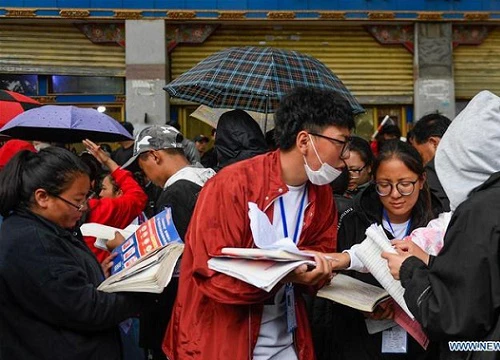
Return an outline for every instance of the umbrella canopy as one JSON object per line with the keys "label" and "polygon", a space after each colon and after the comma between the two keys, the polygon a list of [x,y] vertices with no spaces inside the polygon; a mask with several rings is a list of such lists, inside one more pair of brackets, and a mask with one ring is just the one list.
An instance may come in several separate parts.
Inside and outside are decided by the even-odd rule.
{"label": "umbrella canopy", "polygon": [[[200,105],[194,112],[189,115],[193,117],[213,127],[213,128],[217,128],[217,126],[220,116],[226,112],[233,110],[234,109],[227,109],[211,108],[204,105]],[[274,118],[272,114],[267,114],[267,124],[266,121],[266,114],[247,110],[246,112],[257,122],[263,132],[272,130],[274,127]]]}
{"label": "umbrella canopy", "polygon": [[311,87],[332,90],[341,94],[350,104],[354,113],[359,113],[365,111],[340,80],[332,71],[317,59],[299,52],[267,47],[263,48],[255,47],[244,47],[242,48],[229,48],[218,52],[208,57],[164,87],[171,96],[217,108],[244,109],[264,113],[273,112],[277,109],[281,97],[296,87]]}
{"label": "umbrella canopy", "polygon": [[94,109],[88,108],[80,108],[73,106],[46,105],[41,107],[29,110],[17,116],[0,129],[0,134],[8,135],[19,139],[28,140],[36,140],[50,142],[71,143],[80,142],[84,139],[88,138],[95,142],[110,141],[117,141],[132,140],[131,136],[120,123],[111,117]]}
{"label": "umbrella canopy", "polygon": [[4,90],[0,90],[0,127],[4,126],[5,124],[16,116],[25,111],[42,105],[39,102],[26,96],[15,92]]}

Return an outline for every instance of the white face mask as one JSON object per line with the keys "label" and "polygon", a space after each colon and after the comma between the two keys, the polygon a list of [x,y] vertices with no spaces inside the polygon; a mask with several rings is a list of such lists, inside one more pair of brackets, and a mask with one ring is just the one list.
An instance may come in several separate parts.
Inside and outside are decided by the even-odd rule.
{"label": "white face mask", "polygon": [[307,176],[311,183],[318,185],[325,185],[330,183],[334,180],[339,176],[340,176],[342,172],[333,167],[327,163],[322,162],[316,149],[313,141],[311,135],[309,135],[313,149],[318,159],[322,166],[317,170],[312,170],[307,163],[305,156],[304,155],[304,160],[305,164],[304,165]]}

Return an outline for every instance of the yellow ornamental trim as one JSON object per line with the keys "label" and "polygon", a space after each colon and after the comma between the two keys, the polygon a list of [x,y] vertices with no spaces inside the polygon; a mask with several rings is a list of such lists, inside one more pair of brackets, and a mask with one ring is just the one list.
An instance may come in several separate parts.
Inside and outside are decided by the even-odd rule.
{"label": "yellow ornamental trim", "polygon": [[125,19],[131,19],[129,20],[137,19],[141,19],[142,17],[142,11],[135,11],[119,10],[115,10],[114,18]]}
{"label": "yellow ornamental trim", "polygon": [[420,12],[422,13],[418,13],[417,21],[418,20],[432,21],[443,20],[443,13],[439,12]]}
{"label": "yellow ornamental trim", "polygon": [[8,17],[34,17],[36,16],[35,11],[37,10],[33,9],[8,9],[5,16]]}
{"label": "yellow ornamental trim", "polygon": [[333,11],[322,11],[318,12],[320,21],[321,20],[345,20],[345,12]]}
{"label": "yellow ornamental trim", "polygon": [[34,96],[30,97],[42,104],[52,104],[56,103],[56,96]]}
{"label": "yellow ornamental trim", "polygon": [[371,20],[390,20],[395,19],[395,14],[392,12],[369,12],[368,14],[368,18]]}
{"label": "yellow ornamental trim", "polygon": [[482,21],[489,20],[490,16],[490,14],[489,13],[481,12],[473,12],[469,13],[464,13],[464,20],[471,21]]}
{"label": "yellow ornamental trim", "polygon": [[90,16],[90,11],[86,10],[74,9],[70,9],[66,10],[62,10],[58,13],[61,17],[70,18],[85,18],[89,16]]}
{"label": "yellow ornamental trim", "polygon": [[188,19],[192,19],[196,18],[196,12],[192,11],[169,11],[167,12],[167,16],[169,19],[182,20]]}
{"label": "yellow ornamental trim", "polygon": [[288,20],[295,19],[296,15],[295,12],[291,11],[272,11],[267,13],[267,18],[271,20]]}
{"label": "yellow ornamental trim", "polygon": [[242,20],[246,18],[246,16],[247,12],[241,11],[220,11],[218,14],[218,18],[222,20]]}

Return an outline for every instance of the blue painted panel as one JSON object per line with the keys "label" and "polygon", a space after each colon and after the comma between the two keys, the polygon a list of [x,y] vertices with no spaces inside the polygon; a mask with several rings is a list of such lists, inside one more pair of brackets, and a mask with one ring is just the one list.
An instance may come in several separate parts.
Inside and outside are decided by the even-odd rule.
{"label": "blue painted panel", "polygon": [[118,9],[122,7],[122,0],[91,0],[91,8],[97,8],[114,9]]}
{"label": "blue painted panel", "polygon": [[[90,6],[90,0],[57,0],[57,7],[66,8],[89,8]],[[43,3],[45,3],[48,1],[44,0]],[[38,3],[42,3],[43,2],[41,1]]]}
{"label": "blue painted panel", "polygon": [[453,1],[445,0],[425,0],[424,2],[424,6],[423,10],[430,11],[452,11],[453,9]]}
{"label": "blue painted panel", "polygon": [[418,10],[421,5],[421,3],[416,1],[410,0],[400,0],[398,1],[397,2],[395,11],[396,10],[405,11],[414,10]]}
{"label": "blue painted panel", "polygon": [[339,0],[339,10],[348,10],[352,9],[361,10],[366,10],[368,6],[368,3],[372,0],[366,0],[368,1],[362,0]]}
{"label": "blue painted panel", "polygon": [[395,1],[391,0],[372,0],[370,1],[365,1],[366,5],[366,9],[376,11],[384,11],[395,10],[397,5],[396,6]]}
{"label": "blue painted panel", "polygon": [[329,0],[244,0],[240,1],[236,0],[0,0],[0,7],[15,7],[44,8],[49,7],[97,9],[101,8],[132,9],[201,9],[242,10],[359,10],[374,11],[378,10],[391,11],[500,11],[500,0]]}
{"label": "blue painted panel", "polygon": [[2,7],[23,7],[23,5],[24,5],[22,0],[5,0],[1,3]]}
{"label": "blue painted panel", "polygon": [[189,0],[191,1],[186,1],[185,9],[198,9],[202,10],[211,9],[216,9],[217,7],[216,0]]}
{"label": "blue painted panel", "polygon": [[154,0],[143,0],[139,1],[135,0],[124,0],[122,1],[123,5],[123,8],[128,9],[126,8],[133,9],[149,9],[154,8]]}
{"label": "blue painted panel", "polygon": [[28,7],[37,8],[47,7],[51,7],[53,8],[58,6],[57,3],[59,1],[55,0],[47,0],[43,1],[43,5],[39,4],[42,2],[35,0],[24,0],[24,6]]}
{"label": "blue painted panel", "polygon": [[278,0],[250,0],[249,3],[249,8],[253,10],[275,10],[279,9],[278,4]]}
{"label": "blue painted panel", "polygon": [[217,8],[221,10],[244,10],[248,9],[248,3],[247,1],[229,0],[218,0],[217,3]]}
{"label": "blue painted panel", "polygon": [[[185,9],[185,5],[186,1],[184,0],[156,0],[155,3],[154,8],[159,9]],[[135,0],[140,3],[140,0]]]}
{"label": "blue painted panel", "polygon": [[483,5],[483,1],[481,0],[469,0],[465,1],[463,0],[459,1],[455,0],[456,1],[452,1],[454,9],[454,10],[461,11],[467,11],[482,10]]}
{"label": "blue painted panel", "polygon": [[277,7],[278,9],[297,10],[308,10],[308,1],[306,0],[278,0],[277,3]]}
{"label": "blue painted panel", "polygon": [[339,1],[337,0],[310,0],[309,3],[309,9],[314,10],[337,10],[339,7]]}

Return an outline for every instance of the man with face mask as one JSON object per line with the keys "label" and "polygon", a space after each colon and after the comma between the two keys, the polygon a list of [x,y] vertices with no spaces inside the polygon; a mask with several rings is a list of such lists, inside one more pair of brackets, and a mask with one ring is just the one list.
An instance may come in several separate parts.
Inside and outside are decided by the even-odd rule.
{"label": "man with face mask", "polygon": [[186,237],[186,244],[180,271],[179,289],[172,317],[163,344],[163,349],[169,359],[275,359],[313,359],[314,353],[307,317],[300,291],[315,291],[332,278],[331,262],[321,254],[315,255],[316,266],[313,270],[306,267],[298,268],[279,283],[269,293],[236,279],[209,269],[206,261],[226,247],[255,248],[248,215],[248,202],[254,202],[269,218],[277,234],[282,238],[287,236],[295,242],[300,249],[328,252],[336,248],[337,213],[329,184],[342,172],[336,168],[343,166],[342,158],[349,156],[350,131],[354,126],[353,113],[348,103],[337,93],[300,87],[283,99],[275,116],[275,136],[279,149],[226,167],[206,183],[199,196]]}

